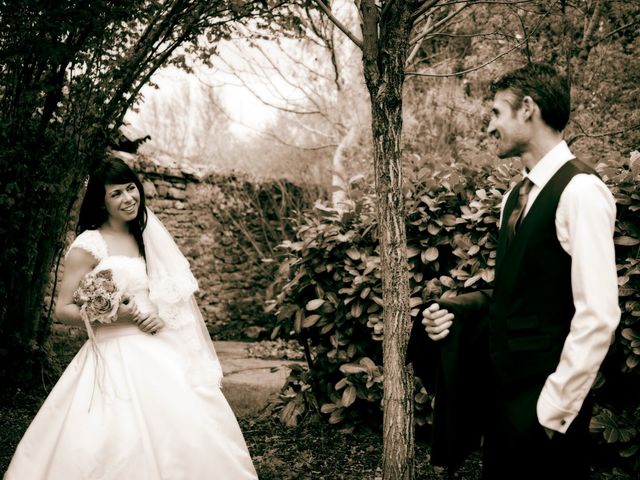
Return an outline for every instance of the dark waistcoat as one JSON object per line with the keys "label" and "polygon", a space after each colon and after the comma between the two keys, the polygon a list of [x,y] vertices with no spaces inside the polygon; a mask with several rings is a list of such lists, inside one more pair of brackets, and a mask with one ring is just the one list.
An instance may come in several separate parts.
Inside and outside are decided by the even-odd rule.
{"label": "dark waistcoat", "polygon": [[578,173],[595,173],[591,168],[575,159],[564,164],[542,189],[527,214],[522,221],[511,244],[507,246],[506,222],[516,204],[518,193],[515,189],[509,196],[503,212],[503,219],[498,240],[495,285],[489,318],[490,354],[497,380],[507,385],[516,385],[521,382],[542,381],[556,368],[575,311],[571,285],[571,259],[559,243],[555,226],[555,216],[561,194],[571,179]]}

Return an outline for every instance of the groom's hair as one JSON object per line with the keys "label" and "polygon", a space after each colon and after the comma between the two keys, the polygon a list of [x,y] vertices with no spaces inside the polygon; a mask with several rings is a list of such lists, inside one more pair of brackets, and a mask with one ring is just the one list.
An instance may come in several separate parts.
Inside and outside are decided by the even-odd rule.
{"label": "groom's hair", "polygon": [[561,75],[550,65],[542,63],[532,63],[507,73],[491,84],[491,92],[494,96],[498,91],[508,91],[513,94],[513,99],[510,103],[513,111],[519,110],[523,97],[530,96],[540,108],[542,120],[550,127],[559,132],[563,131],[568,122],[570,113],[570,89],[567,79]]}
{"label": "groom's hair", "polygon": [[113,157],[107,157],[101,160],[90,174],[88,180],[85,195],[80,210],[76,233],[79,234],[86,230],[97,229],[107,221],[108,215],[105,204],[106,185],[134,183],[139,192],[140,202],[137,217],[129,222],[129,229],[136,240],[141,255],[145,255],[142,233],[146,226],[147,217],[143,185],[132,169],[121,159]]}

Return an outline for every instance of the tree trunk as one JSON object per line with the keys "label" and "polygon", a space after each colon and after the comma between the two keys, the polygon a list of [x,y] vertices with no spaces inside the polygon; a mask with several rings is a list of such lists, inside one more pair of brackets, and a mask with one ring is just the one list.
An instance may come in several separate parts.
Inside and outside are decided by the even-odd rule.
{"label": "tree trunk", "polygon": [[410,329],[409,289],[402,176],[401,138],[402,122],[402,95],[406,55],[411,27],[411,12],[407,2],[395,1],[385,5],[382,19],[373,0],[361,2],[363,25],[363,56],[365,80],[371,96],[375,175],[383,281],[384,315],[384,341],[383,345],[384,365],[383,480],[414,479],[413,374],[405,365],[405,355]]}
{"label": "tree trunk", "polygon": [[349,180],[345,164],[345,150],[355,142],[358,132],[357,125],[354,123],[341,141],[333,155],[332,166],[332,204],[333,208],[343,211],[348,208],[348,184]]}

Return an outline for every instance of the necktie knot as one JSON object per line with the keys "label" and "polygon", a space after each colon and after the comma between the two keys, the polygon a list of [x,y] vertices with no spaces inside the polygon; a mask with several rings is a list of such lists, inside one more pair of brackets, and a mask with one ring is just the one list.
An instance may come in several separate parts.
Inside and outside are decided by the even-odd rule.
{"label": "necktie knot", "polygon": [[524,177],[518,187],[518,195],[517,202],[508,218],[507,227],[507,239],[509,245],[515,235],[516,229],[520,222],[527,203],[528,197],[533,184],[528,177]]}
{"label": "necktie knot", "polygon": [[533,183],[528,177],[524,177],[521,183],[519,192],[519,196],[522,198],[523,196],[528,197],[528,195],[533,185]]}

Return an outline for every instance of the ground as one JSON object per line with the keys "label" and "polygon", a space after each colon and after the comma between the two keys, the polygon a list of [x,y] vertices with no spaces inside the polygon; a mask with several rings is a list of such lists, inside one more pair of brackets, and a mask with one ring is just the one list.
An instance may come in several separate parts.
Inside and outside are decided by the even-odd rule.
{"label": "ground", "polygon": [[[329,480],[350,479],[357,480],[374,479],[379,476],[382,445],[380,432],[368,430],[352,433],[345,433],[330,425],[314,421],[308,421],[296,428],[289,428],[268,416],[256,414],[250,417],[241,418],[239,422],[259,476],[261,480],[279,480],[298,479]],[[17,444],[44,399],[44,392],[30,393],[18,390],[10,394],[5,391],[0,397],[0,472],[4,473]],[[427,443],[419,443],[416,447],[416,479],[438,480],[447,478],[445,472],[429,465],[429,451]],[[456,478],[463,480],[477,480],[478,460],[467,463]]]}
{"label": "ground", "polygon": [[[272,373],[273,379],[282,378],[282,372],[270,372],[271,363],[279,358],[288,362],[298,360],[290,345],[273,342],[245,344],[246,356],[241,358],[238,347],[242,345],[238,342],[223,344],[216,343],[225,374],[224,392],[236,413],[260,480],[310,479],[315,480],[374,480],[381,477],[382,436],[380,431],[367,428],[356,429],[353,433],[347,433],[336,427],[312,417],[306,419],[296,428],[288,428],[269,415],[257,404],[266,400],[278,388],[273,385],[268,386],[265,377]],[[17,444],[46,396],[45,385],[36,385],[27,390],[3,388],[0,392],[0,473],[5,471]],[[416,480],[441,480],[453,478],[460,480],[478,480],[480,468],[479,455],[472,456],[453,477],[448,477],[447,472],[429,464],[429,446],[425,439],[418,438],[416,442],[415,463]],[[261,389],[250,383],[255,374],[261,379]],[[603,480],[609,477],[594,473],[593,480]],[[70,357],[62,352],[58,352],[67,363]]]}

